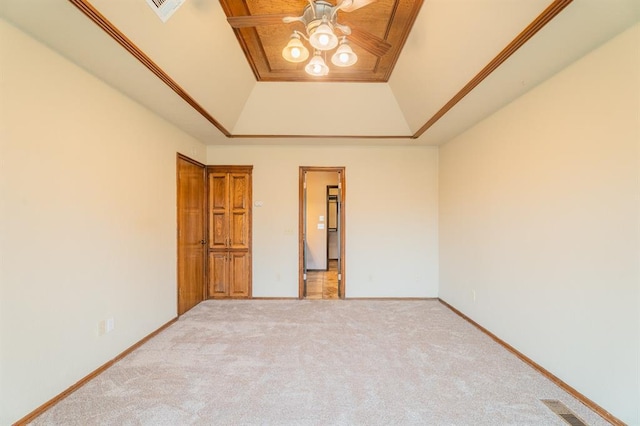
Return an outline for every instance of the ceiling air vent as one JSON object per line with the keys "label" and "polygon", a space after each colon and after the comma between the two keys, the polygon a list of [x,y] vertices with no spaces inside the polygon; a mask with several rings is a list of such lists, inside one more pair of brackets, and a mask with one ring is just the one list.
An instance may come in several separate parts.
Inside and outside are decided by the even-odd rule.
{"label": "ceiling air vent", "polygon": [[588,426],[584,421],[579,418],[565,405],[561,401],[555,400],[541,399],[540,401],[546,405],[549,409],[561,418],[570,425],[575,426]]}
{"label": "ceiling air vent", "polygon": [[185,0],[146,0],[147,4],[151,7],[162,21],[162,22],[166,22],[177,9],[183,4]]}

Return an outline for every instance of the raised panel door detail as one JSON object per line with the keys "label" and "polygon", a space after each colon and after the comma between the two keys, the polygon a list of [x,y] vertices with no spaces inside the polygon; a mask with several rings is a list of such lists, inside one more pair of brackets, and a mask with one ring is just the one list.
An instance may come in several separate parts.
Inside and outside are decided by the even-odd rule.
{"label": "raised panel door detail", "polygon": [[213,249],[218,248],[226,248],[228,243],[228,217],[229,211],[228,204],[228,177],[226,173],[209,173],[209,248]]}
{"label": "raised panel door detail", "polygon": [[247,216],[246,212],[235,212],[232,214],[231,229],[231,248],[238,249],[248,249],[248,227],[246,221]]}
{"label": "raised panel door detail", "polygon": [[226,248],[228,244],[227,217],[227,213],[210,212],[210,227],[209,232],[210,248]]}
{"label": "raised panel door detail", "polygon": [[209,296],[228,296],[229,292],[228,283],[229,283],[228,268],[227,261],[228,263],[228,257],[226,252],[213,252],[209,254]]}
{"label": "raised panel door detail", "polygon": [[234,297],[247,297],[249,294],[249,279],[250,257],[248,253],[244,252],[231,252],[230,259],[230,295]]}
{"label": "raised panel door detail", "polygon": [[236,249],[249,249],[249,224],[248,222],[250,198],[251,193],[250,188],[250,177],[248,173],[235,173],[231,174],[230,183],[231,188],[230,193],[231,197],[230,226],[230,240],[231,248]]}
{"label": "raised panel door detail", "polygon": [[211,209],[219,209],[226,210],[228,205],[227,197],[228,191],[227,185],[228,183],[228,178],[226,173],[209,173],[209,189],[210,187],[209,201]]}
{"label": "raised panel door detail", "polygon": [[247,209],[248,189],[248,174],[231,174],[231,187],[230,191],[232,196],[231,203],[231,208],[235,210],[236,209]]}

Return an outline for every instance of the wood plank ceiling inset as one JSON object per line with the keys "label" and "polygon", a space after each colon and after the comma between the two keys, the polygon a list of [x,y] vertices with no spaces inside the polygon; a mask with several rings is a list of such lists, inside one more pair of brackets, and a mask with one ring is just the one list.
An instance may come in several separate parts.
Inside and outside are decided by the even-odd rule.
{"label": "wood plank ceiling inset", "polygon": [[[252,27],[234,28],[236,36],[258,81],[295,81],[386,82],[389,78],[422,4],[424,0],[378,0],[366,6],[351,12],[338,11],[338,22],[350,26],[354,31],[370,33],[388,42],[391,46],[387,53],[379,58],[353,41],[349,44],[358,56],[358,62],[349,68],[339,68],[330,63],[330,56],[334,51],[329,52],[325,59],[330,68],[329,75],[322,77],[312,77],[303,70],[308,60],[301,63],[290,63],[283,58],[281,52],[288,42],[294,29],[305,34],[304,24],[297,22],[286,24],[275,18],[275,24]],[[308,4],[308,0],[276,0],[272,1],[250,0],[219,0],[228,17],[266,15],[300,16]],[[310,57],[314,53],[310,48]],[[332,5],[337,0],[331,0]],[[341,32],[335,31],[340,36]],[[308,43],[303,41],[308,48]]]}

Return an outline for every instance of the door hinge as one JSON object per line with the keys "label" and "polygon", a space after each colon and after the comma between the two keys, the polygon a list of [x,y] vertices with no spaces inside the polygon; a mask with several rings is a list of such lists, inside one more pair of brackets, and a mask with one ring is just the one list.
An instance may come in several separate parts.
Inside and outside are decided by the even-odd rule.
{"label": "door hinge", "polygon": [[307,281],[305,280],[307,280],[307,275],[305,272],[303,275],[303,280]]}
{"label": "door hinge", "polygon": [[341,274],[338,274],[338,280],[341,281],[342,279],[342,278]]}

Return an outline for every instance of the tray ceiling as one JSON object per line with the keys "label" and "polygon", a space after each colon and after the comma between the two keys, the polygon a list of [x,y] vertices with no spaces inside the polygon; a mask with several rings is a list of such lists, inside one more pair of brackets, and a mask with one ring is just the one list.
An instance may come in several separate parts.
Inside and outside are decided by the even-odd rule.
{"label": "tray ceiling", "polygon": [[[338,11],[338,22],[349,26],[354,34],[347,36],[351,47],[358,57],[357,63],[347,68],[333,67],[327,57],[325,60],[331,69],[328,76],[321,77],[321,81],[382,82],[388,81],[397,59],[408,36],[422,4],[423,0],[379,0],[350,12]],[[308,75],[304,70],[306,62],[296,63],[286,62],[281,53],[294,30],[304,33],[306,29],[301,22],[283,23],[282,16],[300,16],[309,2],[305,0],[290,1],[230,0],[220,0],[227,17],[263,17],[272,19],[262,19],[265,24],[253,26],[256,21],[237,19],[234,31],[251,67],[258,81],[318,81],[319,78]],[[384,43],[385,48],[378,48],[378,43]]]}
{"label": "tray ceiling", "polygon": [[[249,64],[237,35],[229,23],[224,3],[245,5],[248,15],[263,12],[298,15],[306,2],[302,0],[275,1],[255,0],[187,0],[166,23],[161,22],[145,0],[71,0],[65,1],[1,0],[0,16],[204,143],[209,144],[438,145],[454,137],[639,20],[640,4],[637,0],[427,0],[412,2],[401,0],[380,0],[359,10],[343,14],[346,23],[386,39],[397,51],[388,54],[395,62],[381,82],[365,82],[354,76],[335,79],[261,81]],[[381,70],[383,59],[374,60],[361,51],[360,76]],[[281,47],[288,40],[290,27],[275,25],[282,30],[284,40],[273,41],[271,68],[277,69]],[[396,22],[397,17],[410,10],[417,15]],[[264,31],[262,45],[273,40]],[[278,71],[284,75],[296,70]]]}

